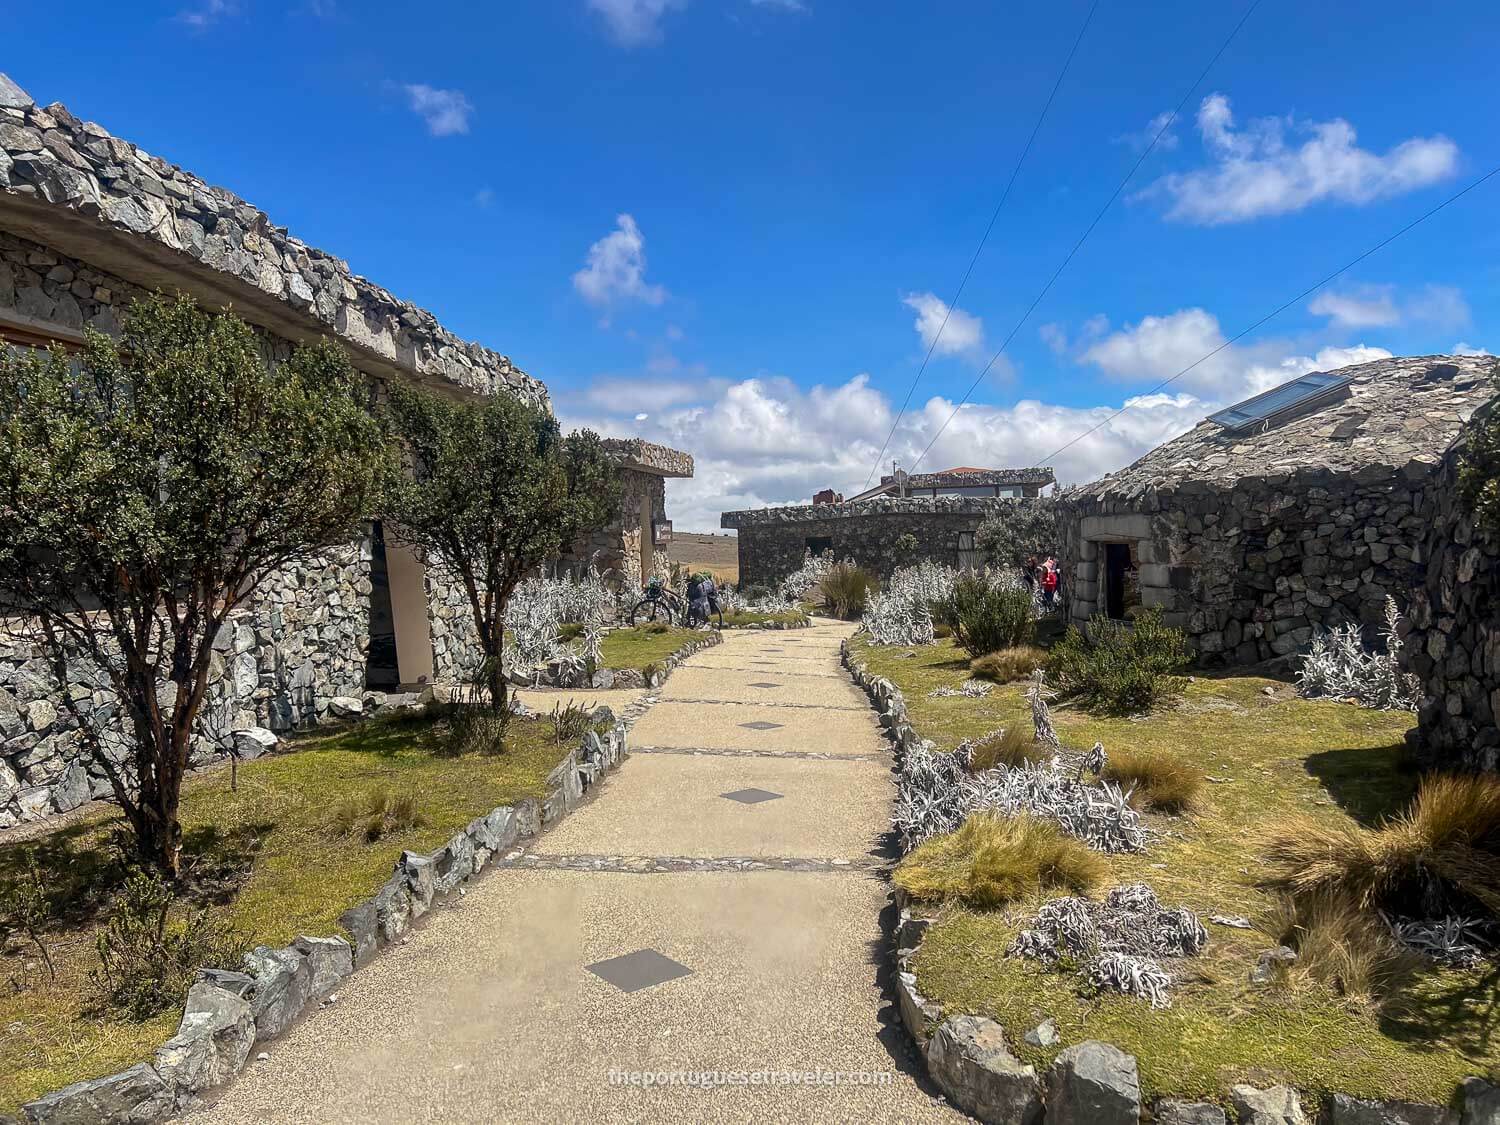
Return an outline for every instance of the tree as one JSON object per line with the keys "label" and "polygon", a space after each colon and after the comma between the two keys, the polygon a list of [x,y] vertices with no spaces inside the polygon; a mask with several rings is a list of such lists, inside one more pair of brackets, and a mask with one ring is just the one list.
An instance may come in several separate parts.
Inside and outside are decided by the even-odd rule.
{"label": "tree", "polygon": [[1058,552],[1060,535],[1055,501],[1049,497],[1021,499],[1001,504],[980,525],[977,532],[978,545],[992,561],[999,565],[1021,567],[1028,557],[1036,556],[1039,560]]}
{"label": "tree", "polygon": [[[330,343],[299,347],[285,363],[267,364],[253,330],[235,316],[206,314],[187,299],[156,296],[132,305],[120,343],[90,330],[78,355],[15,349],[0,350],[0,597],[23,619],[63,688],[60,699],[126,815],[141,862],[175,881],[181,849],[180,791],[209,677],[213,640],[231,613],[250,598],[268,574],[356,536],[360,520],[373,510],[395,464],[382,426],[366,406],[369,392],[342,352]],[[80,661],[100,667],[119,703],[119,730],[92,720],[87,693],[69,692],[69,667]]]}
{"label": "tree", "polygon": [[499,713],[507,706],[503,667],[505,611],[519,582],[588,531],[603,526],[615,512],[620,498],[617,475],[596,434],[586,429],[564,436],[551,414],[504,393],[479,401],[451,399],[413,388],[391,388],[391,413],[408,456],[408,474],[395,492],[387,514],[394,533],[446,567],[465,589],[484,660],[480,678],[488,689],[490,706]]}

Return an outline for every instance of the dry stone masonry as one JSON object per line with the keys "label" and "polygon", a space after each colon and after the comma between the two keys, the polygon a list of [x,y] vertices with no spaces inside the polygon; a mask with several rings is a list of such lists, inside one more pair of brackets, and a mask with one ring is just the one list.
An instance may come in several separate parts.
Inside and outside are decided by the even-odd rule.
{"label": "dry stone masonry", "polygon": [[1292,654],[1306,646],[1316,628],[1351,622],[1376,625],[1387,593],[1407,608],[1429,562],[1428,514],[1441,497],[1439,462],[1467,419],[1496,393],[1485,358],[1437,356],[1387,359],[1342,369],[1353,381],[1349,397],[1257,432],[1231,432],[1207,421],[1112,476],[1063,494],[1059,502],[1064,554],[1064,580],[1073,618],[1081,622],[1096,613],[1129,614],[1131,606],[1160,607],[1168,623],[1182,627],[1206,661],[1247,663]]}

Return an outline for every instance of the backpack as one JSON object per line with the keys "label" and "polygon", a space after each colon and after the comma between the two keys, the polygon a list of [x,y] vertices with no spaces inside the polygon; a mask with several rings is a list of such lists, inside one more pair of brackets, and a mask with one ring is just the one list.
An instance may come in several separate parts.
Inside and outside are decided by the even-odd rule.
{"label": "backpack", "polygon": [[1049,569],[1045,571],[1043,578],[1043,586],[1046,591],[1051,592],[1055,592],[1058,586],[1059,578],[1057,570],[1053,569]]}

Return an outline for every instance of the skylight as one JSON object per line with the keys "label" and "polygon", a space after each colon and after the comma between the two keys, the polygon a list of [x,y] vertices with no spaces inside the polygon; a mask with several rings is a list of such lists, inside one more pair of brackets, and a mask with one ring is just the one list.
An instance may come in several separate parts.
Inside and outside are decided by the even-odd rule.
{"label": "skylight", "polygon": [[1314,372],[1302,376],[1209,416],[1209,420],[1235,433],[1271,425],[1295,414],[1303,413],[1345,397],[1351,382],[1349,377],[1326,372]]}

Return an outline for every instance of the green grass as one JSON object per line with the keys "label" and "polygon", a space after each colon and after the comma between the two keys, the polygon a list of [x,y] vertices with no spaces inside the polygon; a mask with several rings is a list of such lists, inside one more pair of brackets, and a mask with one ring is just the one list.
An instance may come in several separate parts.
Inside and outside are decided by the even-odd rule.
{"label": "green grass", "polygon": [[[1357,1096],[1446,1101],[1463,1076],[1500,1073],[1500,972],[1423,969],[1408,989],[1378,1007],[1350,1000],[1306,979],[1284,987],[1251,985],[1247,976],[1259,952],[1276,943],[1266,934],[1210,925],[1210,945],[1201,957],[1171,963],[1185,978],[1173,987],[1173,1007],[1158,1011],[1129,996],[1080,996],[1073,975],[1045,971],[1033,962],[1004,953],[1042,899],[1036,896],[996,912],[947,907],[930,929],[914,965],[921,991],[952,1011],[984,1014],[1003,1024],[1013,1050],[1042,1067],[1056,1054],[1024,1044],[1023,1034],[1047,1016],[1057,1021],[1063,1046],[1096,1037],[1137,1056],[1144,1094],[1221,1098],[1235,1081],[1287,1082],[1311,1094],[1339,1091]],[[1232,676],[1191,681],[1179,701],[1143,719],[1097,718],[1066,707],[1053,710],[1065,746],[1172,755],[1193,764],[1207,779],[1189,816],[1146,815],[1161,834],[1143,854],[1111,856],[1105,886],[1148,881],[1167,905],[1186,905],[1205,917],[1213,913],[1261,918],[1273,908],[1272,897],[1254,886],[1263,839],[1273,824],[1292,814],[1374,825],[1406,805],[1417,779],[1401,768],[1403,738],[1414,716],[1301,699],[1285,684],[1256,677]],[[915,649],[870,646],[862,636],[851,643],[857,657],[901,687],[917,731],[945,748],[1018,720],[1029,724],[1022,684],[998,687],[986,698],[928,698],[932,687],[961,684],[968,675],[966,655],[949,641]]]}
{"label": "green grass", "polygon": [[[338,916],[379,889],[402,850],[432,851],[476,816],[498,805],[544,794],[545,778],[565,752],[553,739],[549,721],[513,722],[509,751],[500,755],[445,757],[432,755],[433,729],[429,722],[374,721],[340,734],[304,740],[305,750],[240,764],[238,792],[231,792],[228,769],[190,777],[184,788],[185,869],[195,885],[193,899],[223,915],[243,937],[244,947],[285,944],[298,935],[339,933]],[[20,1104],[71,1082],[111,1073],[148,1057],[175,1030],[180,1009],[139,1024],[96,1011],[88,973],[97,964],[93,934],[124,875],[109,845],[110,832],[123,824],[118,814],[101,813],[38,838],[0,846],[0,878],[12,878],[24,869],[26,854],[36,857],[61,915],[44,937],[58,966],[58,981],[50,982],[34,948],[13,939],[0,953],[0,1114],[13,1113]],[[414,794],[425,824],[383,836],[371,845],[330,831],[337,797],[377,789]]]}
{"label": "green grass", "polygon": [[807,625],[809,621],[808,615],[801,608],[793,608],[774,613],[742,611],[724,614],[723,624],[724,628],[743,628],[768,625],[794,627]]}
{"label": "green grass", "polygon": [[602,640],[602,655],[605,668],[613,669],[633,668],[641,671],[653,664],[660,666],[665,659],[696,639],[702,639],[705,634],[699,631],[676,626],[667,626],[659,631],[654,630],[659,627],[650,625],[616,629],[607,634]]}

